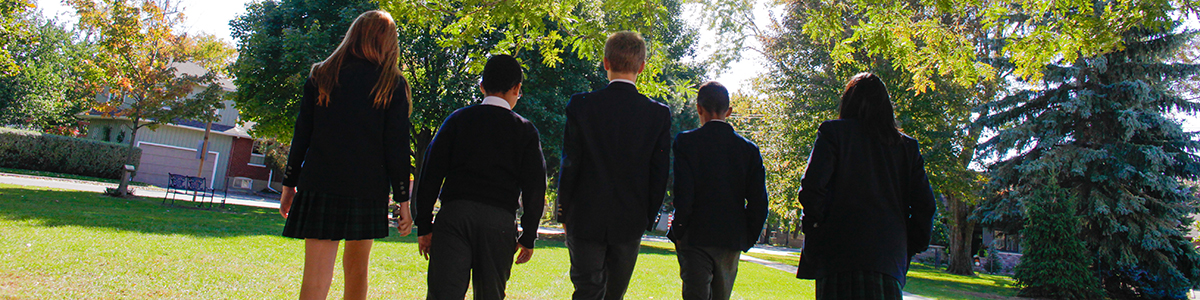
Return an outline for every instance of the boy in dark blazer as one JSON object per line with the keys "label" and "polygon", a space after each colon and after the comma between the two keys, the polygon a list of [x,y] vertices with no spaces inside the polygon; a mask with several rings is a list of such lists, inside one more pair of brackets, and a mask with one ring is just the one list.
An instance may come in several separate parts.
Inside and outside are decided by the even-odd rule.
{"label": "boy in dark blazer", "polygon": [[[463,299],[472,278],[475,299],[503,299],[513,262],[514,252],[519,251],[516,264],[526,263],[532,257],[536,233],[545,202],[546,174],[538,132],[532,123],[511,110],[520,96],[523,74],[519,63],[510,55],[495,55],[486,62],[480,87],[486,96],[481,103],[457,110],[446,119],[427,149],[414,197],[417,208],[418,243],[420,253],[428,260],[428,299]],[[520,219],[523,230],[519,235],[514,221],[517,209],[523,207],[524,213]],[[432,223],[434,203],[439,198],[442,202],[436,221]]]}
{"label": "boy in dark blazer", "polygon": [[675,170],[674,197],[675,214],[668,237],[675,242],[683,286],[682,299],[729,299],[736,275],[740,254],[753,246],[762,230],[767,214],[767,198],[764,167],[759,149],[755,144],[739,135],[725,120],[731,113],[727,89],[717,82],[709,81],[700,86],[697,96],[697,111],[703,124],[700,128],[678,134],[674,144]]}
{"label": "boy in dark blazer", "polygon": [[621,299],[626,291],[637,257],[643,231],[651,230],[662,203],[668,178],[671,116],[667,107],[639,93],[634,82],[645,66],[646,49],[645,42],[639,34],[623,30],[607,38],[603,61],[610,83],[604,89],[573,95],[567,106],[558,200],[561,211],[558,220],[565,225],[571,264],[570,276],[575,288],[572,299]]}

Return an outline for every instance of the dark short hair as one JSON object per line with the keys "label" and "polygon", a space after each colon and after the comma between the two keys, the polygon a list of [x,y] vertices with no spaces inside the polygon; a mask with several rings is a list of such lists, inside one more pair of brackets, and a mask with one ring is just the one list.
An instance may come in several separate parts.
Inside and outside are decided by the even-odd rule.
{"label": "dark short hair", "polygon": [[901,140],[901,134],[898,129],[895,119],[893,105],[885,85],[877,75],[864,72],[853,76],[846,84],[839,106],[839,119],[855,119],[862,123],[867,132],[874,136],[877,140],[886,144],[898,144]]}
{"label": "dark short hair", "polygon": [[614,72],[627,73],[632,73],[637,72],[646,59],[646,45],[645,41],[641,35],[632,31],[620,31],[609,36],[606,42],[604,52],[604,58],[608,61],[610,70]]}
{"label": "dark short hair", "polygon": [[481,85],[485,93],[501,93],[506,92],[514,88],[523,81],[523,72],[520,64],[513,56],[501,54],[502,55],[495,55],[488,59],[483,71]]}
{"label": "dark short hair", "polygon": [[698,105],[710,113],[720,114],[726,112],[730,107],[730,100],[728,90],[721,83],[714,81],[709,81],[702,84],[699,88],[696,100]]}

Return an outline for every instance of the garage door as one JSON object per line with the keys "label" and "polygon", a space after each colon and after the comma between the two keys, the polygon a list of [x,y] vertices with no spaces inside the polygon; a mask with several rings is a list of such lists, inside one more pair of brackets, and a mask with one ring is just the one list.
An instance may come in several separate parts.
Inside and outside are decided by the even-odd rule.
{"label": "garage door", "polygon": [[[182,147],[144,142],[138,142],[137,146],[143,150],[136,176],[132,180],[163,187],[168,185],[169,173],[191,176],[195,176],[200,162],[196,157],[196,150]],[[201,176],[208,178],[208,187],[212,189],[215,168],[219,157],[217,152],[209,151]]]}

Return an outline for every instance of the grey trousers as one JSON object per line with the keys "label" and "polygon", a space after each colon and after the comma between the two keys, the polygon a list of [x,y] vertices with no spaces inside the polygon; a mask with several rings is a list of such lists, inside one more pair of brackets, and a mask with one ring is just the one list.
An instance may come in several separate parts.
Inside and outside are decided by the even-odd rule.
{"label": "grey trousers", "polygon": [[428,291],[427,299],[464,299],[470,280],[474,282],[474,299],[504,299],[506,283],[510,276],[515,252],[517,233],[514,214],[499,208],[472,201],[459,200],[448,202],[444,202],[436,217],[427,276]]}
{"label": "grey trousers", "polygon": [[741,251],[714,247],[703,247],[691,246],[685,243],[677,243],[676,247],[678,260],[680,265],[682,284],[682,298],[686,300],[706,300],[715,299],[726,300],[730,298],[738,267]]}
{"label": "grey trousers", "polygon": [[635,266],[640,246],[640,239],[619,243],[606,243],[576,239],[568,235],[567,242],[571,263],[570,277],[575,289],[572,295],[573,300],[609,300],[622,299],[626,291]]}

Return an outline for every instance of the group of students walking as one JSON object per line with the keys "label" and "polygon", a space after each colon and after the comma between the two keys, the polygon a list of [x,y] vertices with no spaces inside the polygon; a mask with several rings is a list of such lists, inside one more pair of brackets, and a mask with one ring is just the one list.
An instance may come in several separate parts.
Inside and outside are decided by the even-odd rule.
{"label": "group of students walking", "polygon": [[[280,211],[286,219],[283,236],[305,239],[305,259],[300,299],[324,299],[328,294],[340,240],[344,240],[345,299],[365,299],[367,290],[367,268],[373,239],[387,237],[389,193],[397,204],[398,233],[405,237],[416,225],[419,253],[428,260],[428,299],[463,299],[470,285],[476,299],[503,299],[513,264],[527,263],[533,257],[538,225],[545,208],[546,170],[537,127],[513,111],[522,94],[523,71],[516,58],[496,54],[486,61],[479,87],[484,97],[481,103],[458,109],[447,117],[426,149],[411,199],[409,195],[411,91],[397,64],[399,52],[395,21],[384,11],[368,11],[354,21],[340,45],[327,59],[314,65],[307,80],[286,169]],[[724,120],[731,115],[729,92],[719,83],[708,81],[698,88],[696,104],[702,127],[676,135],[672,146],[670,108],[639,93],[635,83],[646,62],[646,43],[638,33],[623,31],[608,36],[602,61],[611,83],[599,90],[573,95],[567,105],[555,217],[564,225],[571,265],[569,277],[574,286],[573,299],[622,299],[634,270],[643,232],[653,230],[666,193],[673,153],[675,213],[668,236],[676,245],[683,299],[730,299],[740,255],[757,242],[767,215],[766,175],[759,149]],[[807,238],[797,277],[817,280],[817,299],[899,299],[910,257],[926,248],[932,223],[933,199],[916,141],[896,129],[891,103],[881,79],[865,72],[851,79],[842,97],[841,118],[821,124],[799,195],[805,213],[802,226]],[[409,198],[416,204],[416,217],[410,215]],[[515,221],[521,208],[520,231]],[[435,219],[435,202],[442,201]]]}

